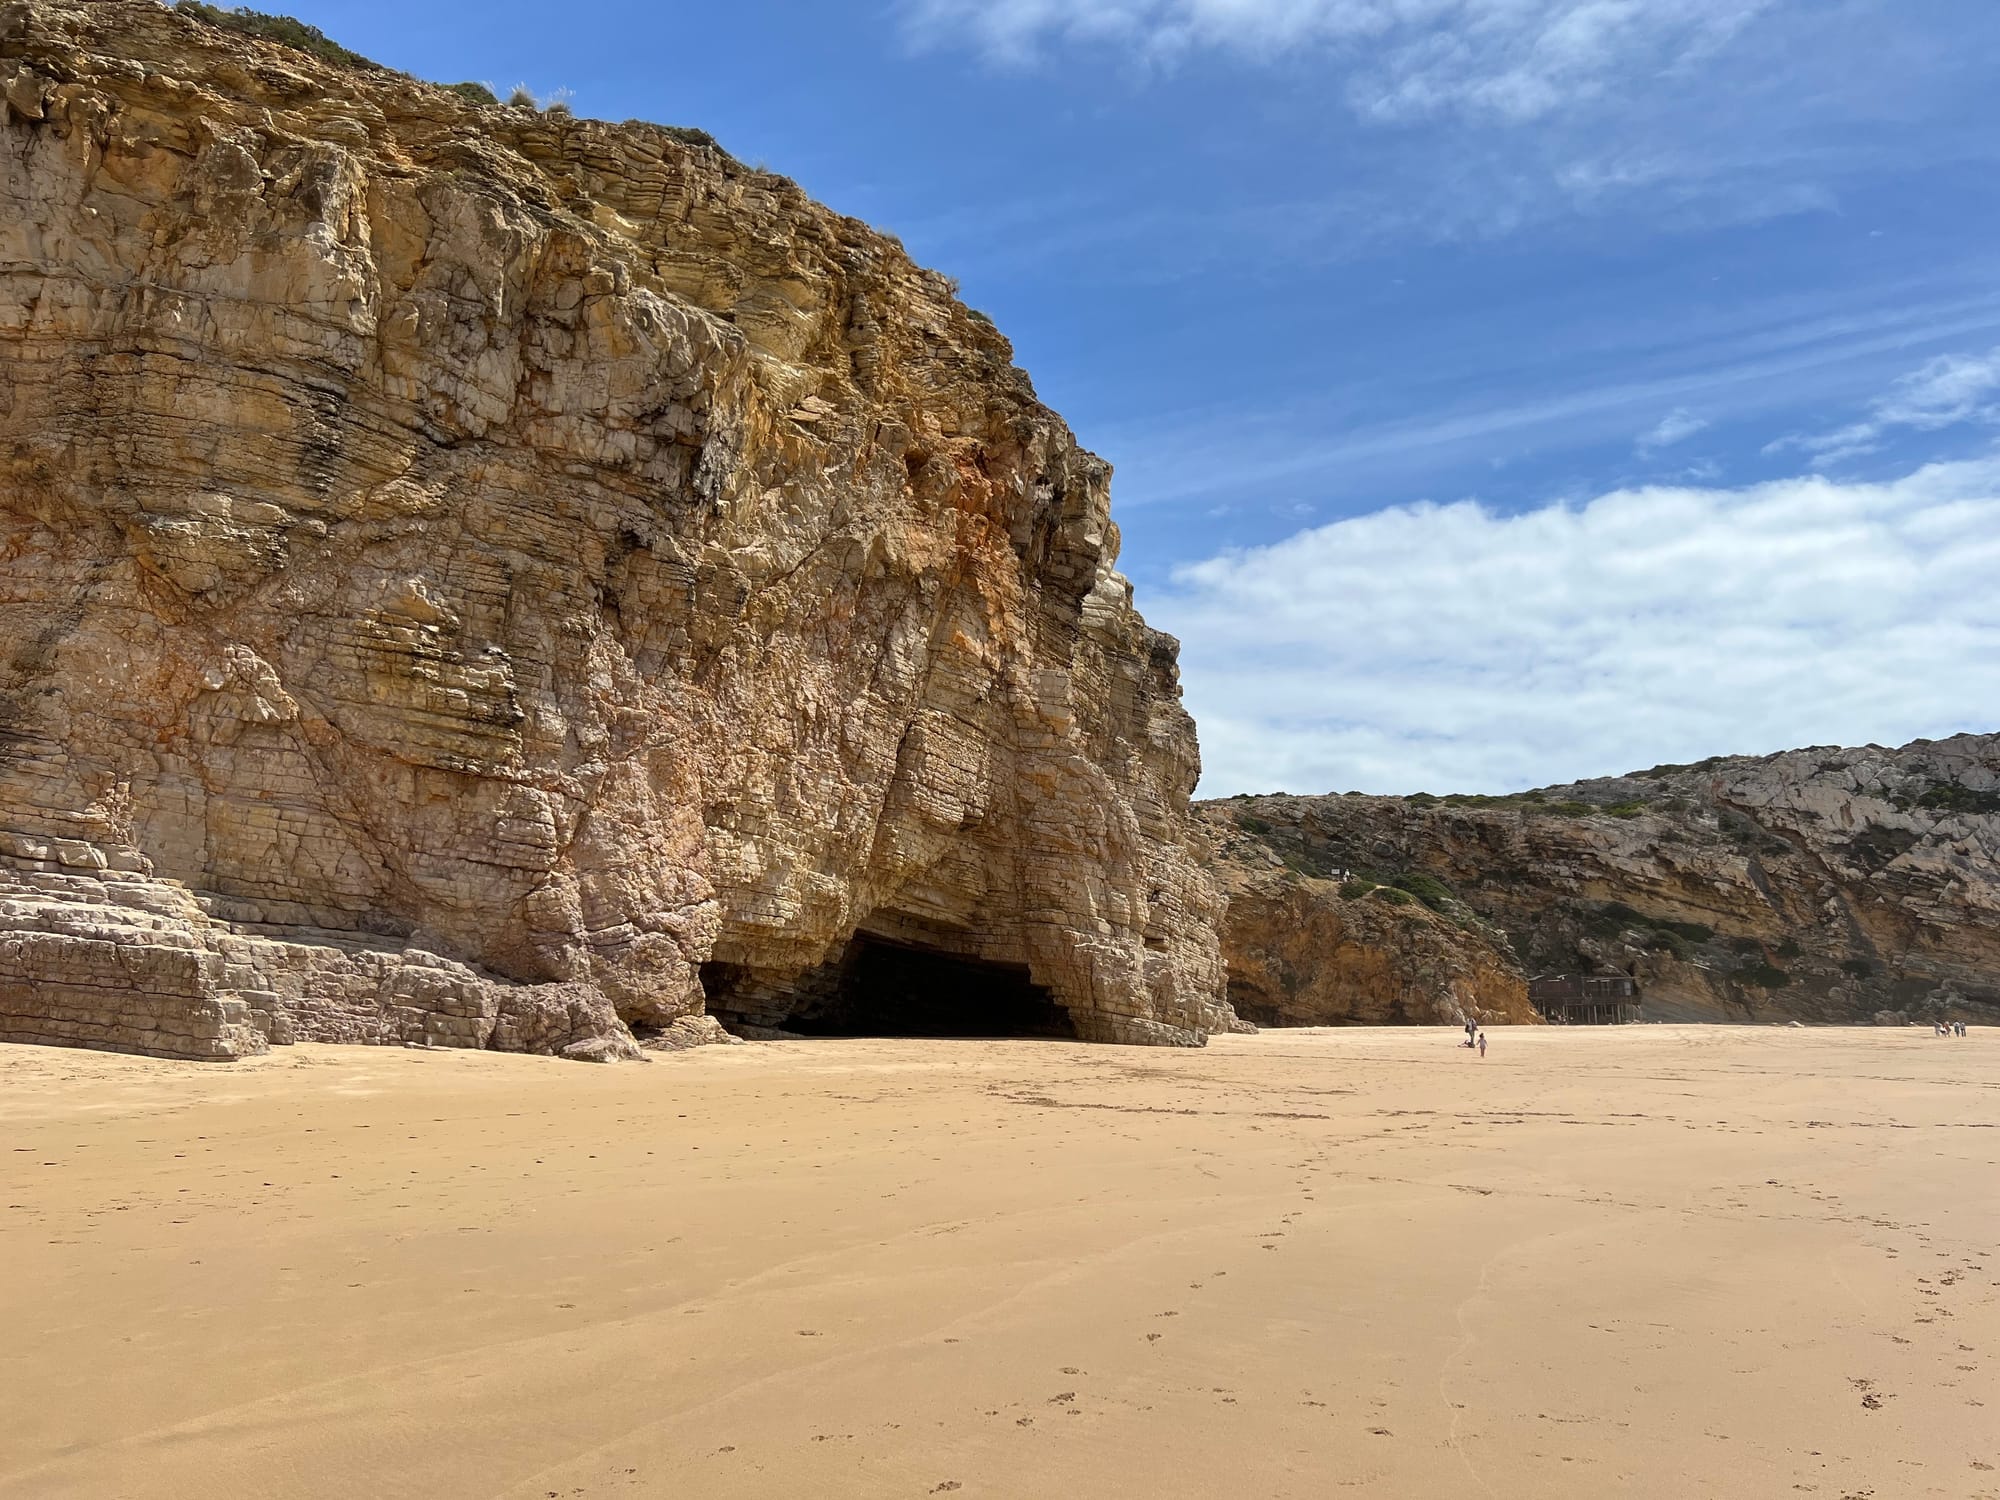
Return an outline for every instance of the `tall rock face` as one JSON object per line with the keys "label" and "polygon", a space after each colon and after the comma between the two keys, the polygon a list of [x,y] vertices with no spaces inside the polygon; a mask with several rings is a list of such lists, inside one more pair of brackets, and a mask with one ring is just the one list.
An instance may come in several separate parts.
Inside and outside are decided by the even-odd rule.
{"label": "tall rock face", "polygon": [[1528,1000],[1526,972],[1502,930],[1433,881],[1402,876],[1371,877],[1329,861],[1299,825],[1268,822],[1266,814],[1321,799],[1260,797],[1197,804],[1208,846],[1208,861],[1227,897],[1224,948],[1230,1005],[1244,1022],[1277,1026],[1487,1023],[1533,1023],[1537,1018]]}
{"label": "tall rock face", "polygon": [[[2000,735],[1967,735],[1900,748],[1808,749],[1763,758],[1729,757],[1501,797],[1269,796],[1201,804],[1203,817],[1228,836],[1219,868],[1232,888],[1258,860],[1310,876],[1346,872],[1346,889],[1395,881],[1486,924],[1446,924],[1468,965],[1490,964],[1497,931],[1526,973],[1617,972],[1637,978],[1645,1017],[1656,1020],[1869,1022],[1879,1014],[2000,1021]],[[1308,971],[1317,959],[1303,921],[1270,930],[1233,896],[1225,946],[1232,986],[1275,961]],[[1410,945],[1377,944],[1408,973]],[[1244,992],[1246,1014],[1259,1017],[1259,994]]]}
{"label": "tall rock face", "polygon": [[752,1025],[843,1024],[874,948],[936,963],[940,1003],[1002,989],[1043,1027],[1101,1040],[1190,1043],[1224,1023],[1215,885],[1185,851],[1197,743],[1179,697],[1175,642],[1144,625],[1118,572],[1106,468],[1038,401],[1004,339],[889,239],[673,130],[488,106],[388,73],[342,68],[136,0],[0,6],[0,902],[0,1036],[220,1057],[299,1037],[616,1052],[643,1035],[699,1036],[713,1013]]}

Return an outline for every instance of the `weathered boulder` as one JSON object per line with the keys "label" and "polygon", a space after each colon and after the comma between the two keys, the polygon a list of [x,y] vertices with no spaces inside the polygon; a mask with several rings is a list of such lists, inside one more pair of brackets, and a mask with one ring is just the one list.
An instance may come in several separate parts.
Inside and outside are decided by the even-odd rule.
{"label": "weathered boulder", "polygon": [[1145,627],[1118,572],[1107,471],[1036,398],[1004,338],[887,238],[675,131],[489,106],[390,73],[345,69],[136,0],[0,7],[0,830],[0,1035],[218,1057],[300,1037],[566,1050],[593,1038],[675,1034],[702,1013],[781,1015],[861,938],[1009,970],[1088,1039],[1194,1043],[1225,1020],[1213,884],[1184,848],[1198,757],[1170,639]]}

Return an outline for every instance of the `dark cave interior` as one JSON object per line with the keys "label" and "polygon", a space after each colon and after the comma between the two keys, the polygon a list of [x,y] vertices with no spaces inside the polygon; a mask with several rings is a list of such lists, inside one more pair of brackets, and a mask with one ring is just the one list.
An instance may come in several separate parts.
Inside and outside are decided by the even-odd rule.
{"label": "dark cave interior", "polygon": [[857,932],[838,959],[788,983],[773,983],[737,966],[714,962],[702,970],[710,1012],[732,1029],[750,1035],[774,1031],[814,1037],[1075,1037],[1069,1012],[1031,980],[1028,967],[980,960]]}

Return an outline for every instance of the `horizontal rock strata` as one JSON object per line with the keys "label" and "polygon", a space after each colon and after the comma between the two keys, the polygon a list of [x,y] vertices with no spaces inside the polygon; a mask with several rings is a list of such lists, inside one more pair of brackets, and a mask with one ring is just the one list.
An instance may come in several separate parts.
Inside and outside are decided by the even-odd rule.
{"label": "horizontal rock strata", "polygon": [[490,106],[387,73],[347,70],[138,1],[36,3],[0,6],[0,829],[0,1036],[220,1058],[299,1037],[614,1052],[638,1035],[687,1039],[710,1010],[782,1022],[860,937],[1008,971],[1091,1040],[1192,1043],[1228,1020],[1215,933],[1218,894],[1184,849],[1197,746],[1179,697],[1174,641],[1145,627],[1116,571],[1107,471],[1035,397],[1004,339],[889,239],[673,131]]}
{"label": "horizontal rock strata", "polygon": [[[1637,980],[1645,1018],[1658,1020],[1864,1022],[1934,1016],[2000,1022],[2000,735],[1965,735],[1901,747],[1813,748],[1767,757],[1728,757],[1500,797],[1268,796],[1201,804],[1203,815],[1238,851],[1224,862],[1232,887],[1261,860],[1300,881],[1345,871],[1348,890],[1393,881],[1472,921],[1430,925],[1473,970],[1513,967],[1516,972],[1625,974]],[[1308,970],[1324,951],[1303,920],[1276,924],[1234,895],[1225,946],[1233,988],[1278,962]],[[1419,948],[1407,942],[1373,943],[1399,973],[1413,977]],[[1443,998],[1455,982],[1441,975],[1418,986]],[[1245,991],[1248,1014],[1257,1015],[1261,992]],[[1495,954],[1496,933],[1512,955]]]}

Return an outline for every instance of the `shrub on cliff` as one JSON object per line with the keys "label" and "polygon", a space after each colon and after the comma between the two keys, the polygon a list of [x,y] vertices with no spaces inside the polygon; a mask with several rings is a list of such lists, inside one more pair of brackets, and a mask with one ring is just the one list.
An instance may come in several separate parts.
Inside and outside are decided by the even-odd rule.
{"label": "shrub on cliff", "polygon": [[1705,943],[1711,940],[1715,935],[1712,927],[1699,923],[1654,919],[1652,925],[1656,928],[1673,934],[1691,943]]}
{"label": "shrub on cliff", "polygon": [[1442,912],[1455,898],[1450,888],[1438,879],[1423,873],[1406,873],[1391,877],[1389,884],[1433,909]]}
{"label": "shrub on cliff", "polygon": [[1718,826],[1724,836],[1741,847],[1754,852],[1782,853],[1790,851],[1790,844],[1770,833],[1752,818],[1724,807],[1717,812]]}
{"label": "shrub on cliff", "polygon": [[1946,782],[1933,784],[1915,799],[1915,806],[1929,810],[1973,814],[1987,814],[2000,813],[2000,791],[1977,791],[1959,784]]}
{"label": "shrub on cliff", "polygon": [[471,81],[467,81],[444,86],[447,90],[476,105],[497,105],[499,101],[497,95],[485,84]]}
{"label": "shrub on cliff", "polygon": [[1585,920],[1584,927],[1587,934],[1600,939],[1614,939],[1626,932],[1645,929],[1650,925],[1643,914],[1626,904],[1614,901],[1599,904],[1596,912]]}
{"label": "shrub on cliff", "polygon": [[[1686,958],[1693,946],[1710,942],[1715,936],[1714,929],[1704,924],[1650,916],[1624,903],[1614,901],[1597,904],[1594,913],[1585,920],[1587,934],[1600,939],[1618,938],[1629,932],[1643,934],[1644,945],[1652,949],[1672,952],[1677,957]],[[1747,943],[1752,950],[1760,950],[1756,939],[1740,939],[1737,943]]]}
{"label": "shrub on cliff", "polygon": [[1790,983],[1790,975],[1767,962],[1759,962],[1737,970],[1734,976],[1740,983],[1767,989],[1781,988]]}
{"label": "shrub on cliff", "polygon": [[1452,807],[1509,807],[1524,803],[1541,803],[1547,800],[1539,791],[1516,794],[1448,794],[1440,799],[1444,805]]}
{"label": "shrub on cliff", "polygon": [[657,129],[671,138],[683,144],[715,151],[729,159],[734,160],[711,133],[696,127],[665,125],[657,125]]}
{"label": "shrub on cliff", "polygon": [[176,0],[175,9],[214,25],[246,35],[283,44],[335,65],[378,71],[388,71],[379,64],[333,41],[317,28],[292,17],[265,13],[244,7],[226,9],[196,0]]}
{"label": "shrub on cliff", "polygon": [[1644,946],[1649,950],[1667,952],[1678,961],[1687,962],[1692,956],[1693,950],[1690,944],[1670,931],[1656,929],[1650,932],[1644,940]]}
{"label": "shrub on cliff", "polygon": [[1712,771],[1730,757],[1717,755],[1692,763],[1665,763],[1634,773],[1636,776],[1656,779],[1682,773]]}

